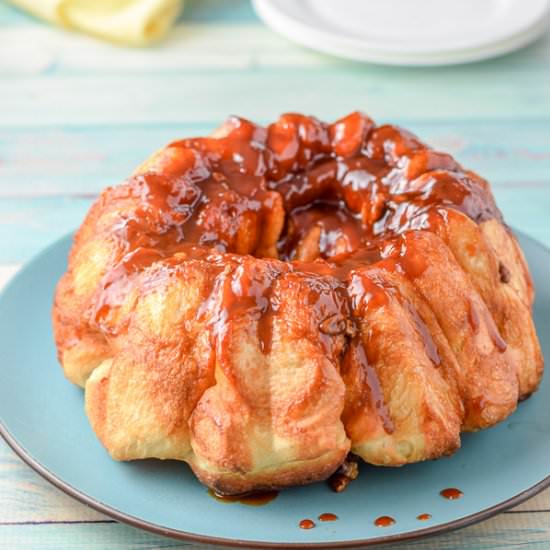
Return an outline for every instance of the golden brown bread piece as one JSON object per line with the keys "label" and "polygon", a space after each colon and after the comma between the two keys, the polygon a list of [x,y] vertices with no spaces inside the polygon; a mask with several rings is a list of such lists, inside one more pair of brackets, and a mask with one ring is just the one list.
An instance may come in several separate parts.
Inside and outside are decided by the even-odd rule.
{"label": "golden brown bread piece", "polygon": [[59,359],[69,380],[85,388],[86,410],[95,433],[114,459],[169,458],[186,461],[202,482],[221,493],[234,494],[307,483],[327,478],[342,464],[350,449],[369,463],[392,466],[449,455],[460,446],[460,432],[487,428],[512,414],[518,401],[535,391],[542,376],[543,362],[531,314],[534,292],[528,269],[516,239],[503,222],[486,181],[461,167],[451,156],[429,149],[412,134],[389,125],[378,127],[366,116],[354,113],[330,125],[302,115],[287,114],[265,129],[234,116],[210,137],[176,141],[147,160],[127,182],[103,191],[75,236],[67,270],[56,290],[53,319]]}
{"label": "golden brown bread piece", "polygon": [[[124,460],[150,457],[187,459],[199,477],[222,493],[245,493],[252,478],[255,486],[296,484],[304,474],[311,481],[324,478],[337,468],[350,448],[341,419],[344,400],[344,385],[339,375],[337,358],[344,344],[344,335],[326,337],[316,331],[319,322],[337,312],[340,300],[328,282],[316,275],[291,272],[284,263],[224,255],[206,260],[189,259],[181,253],[176,261],[157,262],[140,273],[125,301],[110,319],[109,332],[114,335],[113,347],[120,349],[113,360],[108,360],[95,370],[86,383],[86,409],[96,433],[115,458]],[[266,271],[270,271],[269,288],[271,300],[281,300],[281,306],[270,320],[273,325],[269,349],[261,350],[258,335],[260,318],[254,309],[232,310],[230,318],[224,319],[223,331],[210,335],[203,327],[217,324],[226,313],[219,309],[228,285],[250,285],[249,276],[262,278]],[[315,291],[334,296],[334,305],[325,298],[320,312]],[[208,296],[209,306],[202,311],[204,296]]]}
{"label": "golden brown bread piece", "polygon": [[[454,451],[460,444],[459,435],[463,417],[463,406],[457,392],[453,379],[448,380],[442,372],[450,367],[445,360],[454,361],[454,357],[447,355],[448,350],[442,348],[443,366],[434,341],[448,347],[433,316],[426,322],[421,318],[419,310],[429,315],[408,282],[397,273],[392,273],[375,266],[367,266],[354,271],[349,282],[349,294],[355,306],[353,313],[359,324],[358,338],[352,340],[342,363],[342,376],[347,388],[346,403],[343,417],[346,429],[352,441],[352,451],[371,464],[396,465],[437,457]],[[436,331],[426,347],[425,335],[429,324]]]}
{"label": "golden brown bread piece", "polygon": [[520,400],[528,397],[537,387],[542,375],[543,361],[531,313],[533,298],[533,287],[525,261],[515,238],[511,231],[496,220],[490,220],[477,224],[462,213],[449,209],[441,211],[436,210],[431,213],[431,229],[444,240],[459,264],[468,275],[487,306],[503,339],[507,345],[507,353],[515,365],[514,369],[518,377]]}

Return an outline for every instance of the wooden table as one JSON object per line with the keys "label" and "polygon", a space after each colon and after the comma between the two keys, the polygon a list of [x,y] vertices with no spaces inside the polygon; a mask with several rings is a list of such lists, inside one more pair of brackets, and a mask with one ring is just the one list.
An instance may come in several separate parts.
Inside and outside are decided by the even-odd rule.
{"label": "wooden table", "polygon": [[[493,61],[458,67],[430,69],[385,68],[343,61],[300,49],[263,27],[244,0],[189,0],[183,19],[161,46],[144,50],[123,49],[48,27],[0,3],[0,283],[5,283],[24,263],[44,246],[77,226],[100,189],[121,180],[149,153],[174,138],[209,132],[231,112],[265,123],[285,111],[301,111],[331,120],[358,108],[379,120],[404,124],[435,146],[451,152],[464,164],[490,179],[499,204],[508,222],[550,247],[550,35],[525,50]],[[100,549],[190,548],[194,546],[156,537],[117,523],[76,502],[46,483],[0,442],[0,548],[72,549],[83,546]],[[418,548],[550,548],[550,490],[515,509],[471,528],[409,545]]]}

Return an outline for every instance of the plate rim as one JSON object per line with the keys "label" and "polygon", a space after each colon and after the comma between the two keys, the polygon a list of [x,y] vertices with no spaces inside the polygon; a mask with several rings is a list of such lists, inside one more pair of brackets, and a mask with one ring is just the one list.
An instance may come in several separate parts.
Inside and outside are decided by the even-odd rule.
{"label": "plate rim", "polygon": [[372,47],[360,47],[352,43],[355,41],[346,41],[341,45],[331,41],[336,37],[335,33],[324,31],[312,26],[305,29],[305,25],[280,9],[276,1],[268,0],[252,0],[252,4],[260,20],[273,31],[295,44],[320,53],[354,61],[379,65],[421,67],[432,67],[462,64],[481,61],[505,55],[525,47],[539,39],[548,28],[550,21],[550,2],[546,1],[546,12],[530,25],[505,37],[496,39],[475,47],[465,47],[445,49],[441,55],[438,51],[416,51],[412,54],[398,49],[394,50]]}
{"label": "plate rim", "polygon": [[[533,497],[550,486],[550,474],[535,484],[506,500],[474,513],[452,521],[404,533],[364,539],[327,542],[270,542],[203,535],[171,528],[141,519],[112,507],[88,495],[49,470],[30,454],[16,439],[0,419],[0,436],[20,459],[50,484],[81,503],[123,524],[146,531],[152,534],[183,541],[222,546],[230,548],[278,549],[282,548],[299,549],[317,549],[354,548],[410,541],[451,532],[474,524],[490,518]],[[39,258],[45,255],[62,241],[75,235],[73,230],[52,242],[30,258],[21,269],[0,292],[0,300],[8,292],[17,278]],[[550,254],[550,249],[534,238],[521,231],[510,228],[513,232]]]}

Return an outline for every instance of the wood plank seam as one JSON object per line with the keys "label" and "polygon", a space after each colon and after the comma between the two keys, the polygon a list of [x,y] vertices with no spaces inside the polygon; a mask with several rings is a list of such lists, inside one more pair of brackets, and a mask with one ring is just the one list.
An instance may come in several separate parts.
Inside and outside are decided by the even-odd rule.
{"label": "wood plank seam", "polygon": [[104,519],[106,520],[50,520],[28,521],[7,521],[9,522],[0,521],[0,527],[2,526],[45,525],[62,525],[85,524],[96,524],[119,523],[114,520]]}

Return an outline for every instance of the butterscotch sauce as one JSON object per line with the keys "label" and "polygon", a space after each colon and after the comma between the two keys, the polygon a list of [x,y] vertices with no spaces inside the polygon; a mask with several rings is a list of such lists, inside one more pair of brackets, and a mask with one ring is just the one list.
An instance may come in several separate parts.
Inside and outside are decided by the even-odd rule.
{"label": "butterscotch sauce", "polygon": [[300,245],[305,239],[315,236],[318,244],[318,251],[321,257],[328,258],[353,252],[363,244],[364,231],[360,220],[355,216],[340,202],[316,202],[311,205],[297,208],[289,214],[288,223],[291,229],[284,238],[279,241],[278,246],[280,257],[291,259],[300,258]]}
{"label": "butterscotch sauce", "polygon": [[[111,266],[102,281],[89,321],[107,334],[125,329],[123,321],[117,321],[116,311],[136,285],[132,282],[144,271],[169,278],[171,266],[184,258],[208,263],[213,271],[213,286],[204,294],[198,315],[206,321],[213,348],[220,357],[226,348],[232,324],[243,318],[255,321],[260,350],[268,354],[273,344],[273,318],[279,306],[277,298],[279,280],[293,273],[310,287],[303,302],[318,322],[314,328],[329,354],[338,335],[345,334],[349,345],[341,366],[357,360],[367,387],[357,401],[375,411],[387,434],[394,430],[374,366],[378,360],[372,346],[358,339],[358,324],[366,313],[388,305],[397,295],[382,275],[378,277],[368,266],[376,262],[379,273],[395,273],[410,280],[424,276],[429,266],[419,248],[415,231],[445,227],[447,209],[457,210],[477,221],[501,217],[485,181],[460,167],[450,156],[430,150],[409,132],[390,125],[377,127],[366,115],[354,113],[330,125],[299,114],[286,114],[265,129],[241,118],[231,117],[215,137],[188,139],[172,143],[159,159],[150,161],[149,170],[102,194],[102,206],[117,215],[110,234],[114,242]],[[438,350],[418,313],[410,307],[412,319],[430,360],[437,366],[440,362]],[[488,325],[495,346],[502,351],[507,347],[492,323]],[[250,256],[277,257],[259,267]],[[476,327],[475,311],[469,321]],[[501,269],[501,279],[506,280],[506,269]]]}
{"label": "butterscotch sauce", "polygon": [[339,518],[336,514],[332,513],[323,513],[318,516],[318,519],[322,522],[328,522],[335,521]]}
{"label": "butterscotch sauce", "polygon": [[427,327],[415,308],[408,301],[404,301],[405,305],[408,311],[423,342],[426,354],[433,364],[438,366],[442,363],[437,348]]}
{"label": "butterscotch sauce", "polygon": [[211,323],[212,334],[221,352],[225,346],[225,341],[227,330],[232,320],[236,318],[243,318],[248,314],[258,321],[257,334],[261,349],[265,354],[271,350],[272,334],[271,316],[273,307],[271,299],[271,295],[276,279],[285,271],[276,269],[260,272],[254,269],[255,265],[245,259],[241,261],[235,260],[235,269],[231,271],[225,271],[218,278],[218,285],[222,288],[221,301],[214,310]]}
{"label": "butterscotch sauce", "polygon": [[228,503],[239,503],[250,506],[260,506],[265,505],[276,499],[278,495],[278,491],[267,491],[255,493],[247,495],[243,495],[229,496],[217,494],[216,492],[209,488],[208,494],[219,502]]}
{"label": "butterscotch sauce", "polygon": [[416,151],[425,149],[425,145],[415,136],[410,131],[386,124],[373,129],[369,139],[364,147],[365,152],[368,157],[379,160],[383,160],[391,166],[395,166],[403,156],[410,156]]}
{"label": "butterscotch sauce", "polygon": [[[485,310],[483,313],[486,327],[490,338],[497,349],[502,353],[507,350],[507,345],[501,336],[493,320]],[[479,333],[481,321],[480,316],[474,302],[470,298],[468,313],[468,319],[470,326],[475,334]]]}
{"label": "butterscotch sauce", "polygon": [[450,500],[455,500],[459,499],[463,496],[463,492],[460,490],[456,488],[447,488],[440,491],[440,495],[444,498]]}
{"label": "butterscotch sauce", "polygon": [[299,527],[302,529],[307,530],[311,529],[315,527],[315,522],[310,519],[304,519],[299,522]]}
{"label": "butterscotch sauce", "polygon": [[[261,224],[261,205],[272,200],[272,192],[279,193],[299,232],[308,224],[323,223],[328,225],[322,255],[329,256],[334,252],[330,245],[340,237],[348,242],[350,247],[359,246],[361,240],[400,233],[413,218],[425,216],[431,206],[446,205],[463,211],[476,220],[500,216],[490,195],[478,176],[463,171],[449,156],[429,150],[410,133],[392,126],[374,127],[371,120],[358,113],[354,113],[330,126],[303,115],[283,115],[279,121],[265,129],[235,117],[228,120],[226,137],[189,139],[173,143],[170,147],[186,160],[170,170],[160,165],[163,174],[147,173],[132,178],[111,195],[121,201],[130,198],[139,201],[131,216],[139,227],[138,235],[127,234],[128,248],[134,248],[136,239],[150,242],[153,232],[156,237],[173,231],[172,240],[215,246],[227,252],[254,253],[254,243],[250,243],[250,250],[239,250],[237,235],[244,214]],[[317,202],[321,213],[332,207],[333,220],[344,220],[342,227],[311,212],[304,217],[300,208],[312,209]],[[291,251],[285,251],[281,259],[290,259]],[[284,235],[290,241],[297,235]]]}
{"label": "butterscotch sauce", "polygon": [[385,528],[393,525],[396,523],[395,519],[390,516],[380,516],[374,521],[374,525]]}
{"label": "butterscotch sauce", "polygon": [[[354,341],[350,346],[356,354],[349,356],[354,358],[357,363],[366,377],[366,390],[369,394],[365,396],[365,400],[373,406],[378,418],[380,419],[385,432],[389,434],[393,433],[395,428],[385,401],[381,386],[372,364],[368,361],[364,346]],[[361,401],[357,401],[356,406],[360,407],[362,405]]]}
{"label": "butterscotch sauce", "polygon": [[432,518],[431,514],[427,513],[422,513],[417,516],[416,519],[420,521],[427,521],[431,519]]}

